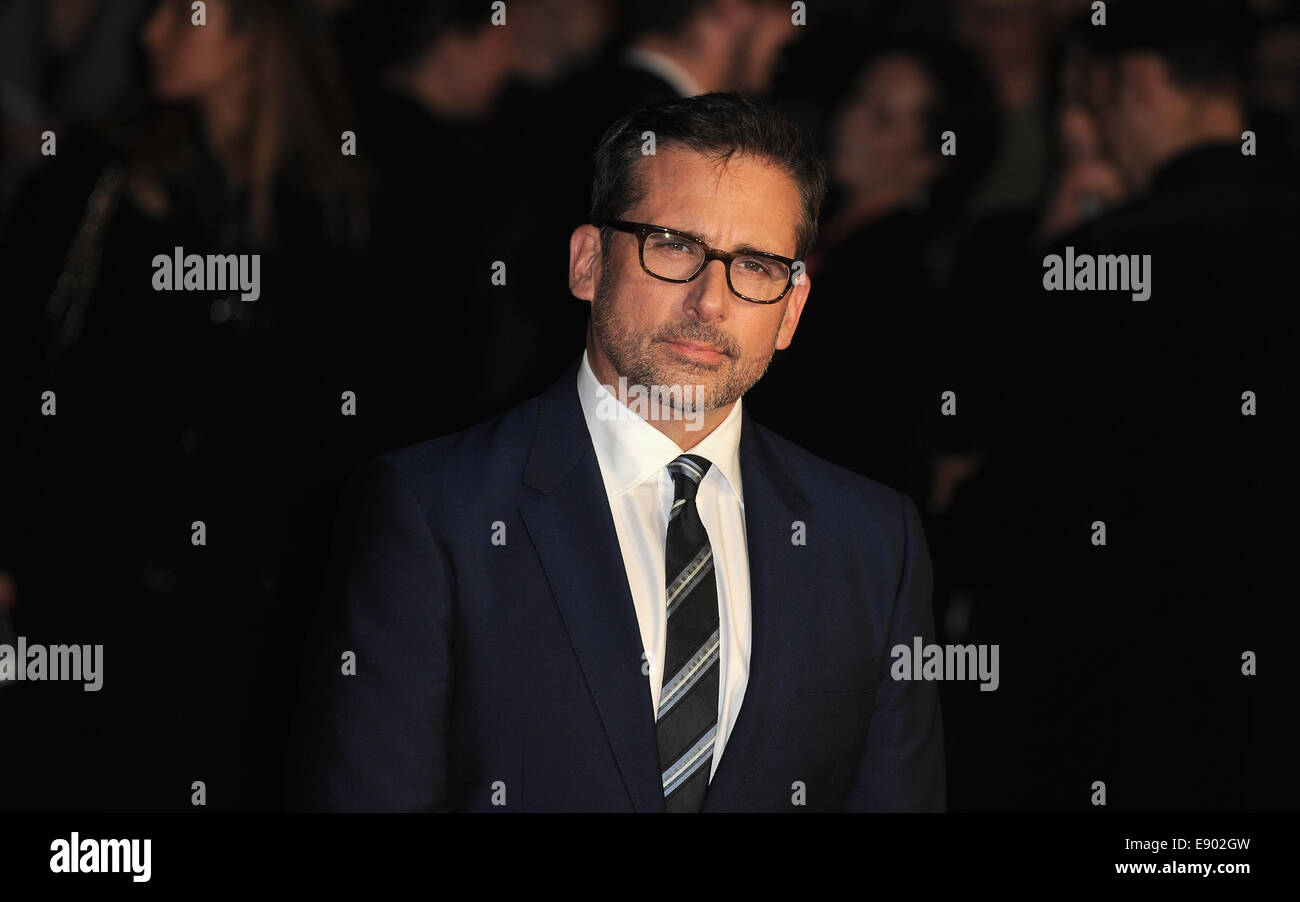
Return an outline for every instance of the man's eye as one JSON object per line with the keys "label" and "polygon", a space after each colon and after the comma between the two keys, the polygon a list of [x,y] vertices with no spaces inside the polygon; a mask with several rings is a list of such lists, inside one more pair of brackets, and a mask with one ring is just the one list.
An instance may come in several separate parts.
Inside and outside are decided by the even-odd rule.
{"label": "man's eye", "polygon": [[673,253],[692,253],[693,247],[690,243],[668,236],[664,236],[654,241],[654,246],[656,250],[664,250]]}

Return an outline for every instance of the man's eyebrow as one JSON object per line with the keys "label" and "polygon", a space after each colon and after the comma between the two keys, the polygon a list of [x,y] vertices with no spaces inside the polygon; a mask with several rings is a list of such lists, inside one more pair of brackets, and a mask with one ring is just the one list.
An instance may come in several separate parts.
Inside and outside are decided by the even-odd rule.
{"label": "man's eyebrow", "polygon": [[706,243],[711,247],[715,246],[705,233],[696,230],[690,227],[677,228],[672,226],[665,226],[666,229],[697,240]]}
{"label": "man's eyebrow", "polygon": [[[775,252],[747,243],[743,243],[740,245],[726,250],[737,253],[752,253],[775,254]],[[713,239],[704,233],[687,229],[681,229],[681,233],[701,240],[711,248],[720,249]]]}

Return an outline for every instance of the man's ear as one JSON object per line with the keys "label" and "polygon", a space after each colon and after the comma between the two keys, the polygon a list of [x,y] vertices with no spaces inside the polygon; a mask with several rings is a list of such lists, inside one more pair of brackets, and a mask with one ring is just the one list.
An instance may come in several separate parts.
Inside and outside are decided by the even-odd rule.
{"label": "man's ear", "polygon": [[569,285],[571,292],[575,297],[590,302],[594,300],[601,267],[603,251],[599,229],[588,223],[576,228],[570,237],[569,260]]}
{"label": "man's ear", "polygon": [[806,270],[791,288],[791,294],[778,332],[777,341],[775,346],[776,350],[783,350],[790,345],[811,289],[811,281]]}

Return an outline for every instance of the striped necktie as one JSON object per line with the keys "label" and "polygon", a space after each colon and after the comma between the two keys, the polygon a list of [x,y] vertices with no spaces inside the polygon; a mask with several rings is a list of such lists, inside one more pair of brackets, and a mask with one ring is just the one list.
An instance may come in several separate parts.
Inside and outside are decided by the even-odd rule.
{"label": "striped necktie", "polygon": [[712,550],[695,502],[698,486],[711,462],[701,457],[685,453],[667,465],[675,488],[668,526],[666,543],[667,609],[667,635],[662,686],[656,718],[656,730],[666,807],[669,812],[699,811],[707,789],[717,728],[720,650],[718,600]]}

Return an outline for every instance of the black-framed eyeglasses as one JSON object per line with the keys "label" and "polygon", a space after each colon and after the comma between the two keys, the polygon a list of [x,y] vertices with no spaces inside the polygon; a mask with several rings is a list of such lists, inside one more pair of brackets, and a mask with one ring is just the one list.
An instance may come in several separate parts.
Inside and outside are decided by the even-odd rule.
{"label": "black-framed eyeglasses", "polygon": [[781,300],[794,282],[796,260],[767,252],[749,250],[726,252],[712,249],[700,238],[672,229],[651,224],[619,220],[609,220],[600,224],[616,230],[634,234],[638,239],[640,262],[645,273],[664,281],[680,283],[693,281],[711,260],[720,260],[725,264],[728,286],[733,293],[745,300],[761,304],[772,304]]}

